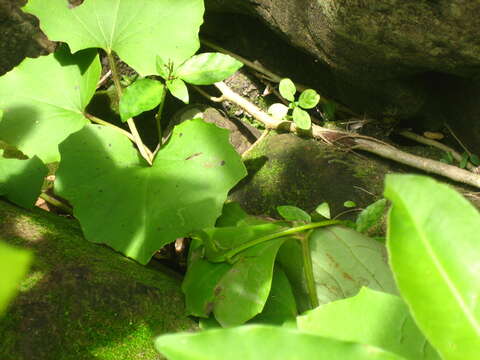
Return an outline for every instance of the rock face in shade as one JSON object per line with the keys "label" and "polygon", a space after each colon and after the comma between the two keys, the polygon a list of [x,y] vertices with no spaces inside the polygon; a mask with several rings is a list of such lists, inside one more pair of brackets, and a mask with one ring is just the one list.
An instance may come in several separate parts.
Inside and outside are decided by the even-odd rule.
{"label": "rock face in shade", "polygon": [[19,293],[0,320],[0,359],[31,360],[70,359],[75,360],[108,359],[129,360],[152,359],[163,359],[153,348],[153,337],[163,333],[192,329],[195,324],[185,316],[183,298],[179,281],[162,272],[142,266],[118,254],[106,247],[90,243],[81,237],[81,233],[75,222],[39,210],[27,211],[6,203],[0,200],[0,240],[33,251],[34,260],[27,277],[21,284]]}
{"label": "rock face in shade", "polygon": [[[471,115],[479,112],[478,105],[470,105],[474,98],[478,99],[480,72],[480,38],[477,33],[480,26],[480,0],[423,0],[411,1],[399,0],[355,1],[337,0],[322,1],[318,0],[205,0],[209,11],[230,11],[248,13],[258,17],[293,45],[313,55],[323,63],[328,64],[334,75],[334,82],[327,85],[330,94],[360,112],[367,112],[376,117],[387,116],[413,119],[423,123],[426,128],[435,128],[447,121],[459,132],[467,137],[467,142],[479,151],[480,125]],[[458,114],[467,103],[469,107],[461,122],[457,122]]]}
{"label": "rock face in shade", "polygon": [[48,41],[38,28],[38,22],[33,16],[23,13],[19,8],[27,1],[19,0],[0,0],[0,76],[18,64],[26,57],[35,57],[45,53],[47,49],[53,50],[53,44]]}

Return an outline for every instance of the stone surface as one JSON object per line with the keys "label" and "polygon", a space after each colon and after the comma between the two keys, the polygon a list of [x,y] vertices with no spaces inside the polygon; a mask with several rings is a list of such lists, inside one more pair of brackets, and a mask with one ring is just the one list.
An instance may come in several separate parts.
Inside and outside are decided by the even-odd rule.
{"label": "stone surface", "polygon": [[47,52],[47,50],[53,50],[54,44],[48,41],[38,28],[38,22],[33,16],[23,13],[19,7],[23,5],[27,1],[21,0],[0,0],[0,75],[4,74],[22,61],[26,57],[36,57]]}
{"label": "stone surface", "polygon": [[[449,109],[462,110],[449,95],[449,84],[465,81],[477,82],[480,74],[480,38],[477,33],[480,26],[480,0],[429,0],[407,1],[401,0],[355,1],[339,0],[324,1],[314,0],[258,0],[254,1],[236,0],[205,0],[210,11],[223,11],[248,12],[258,17],[295,46],[313,55],[329,67],[333,76],[327,85],[324,78],[320,80],[327,88],[328,94],[360,112],[366,112],[375,117],[389,116],[421,122],[425,128],[437,128],[446,121],[453,124],[457,118],[448,114]],[[473,117],[468,118],[469,127],[457,126],[458,133],[465,134],[475,126],[475,131],[480,133],[480,124]],[[476,92],[467,88],[460,88],[461,96],[468,99],[476,99]],[[469,143],[473,151],[480,151],[477,137],[476,143]]]}
{"label": "stone surface", "polygon": [[153,348],[153,337],[160,334],[194,328],[194,322],[185,317],[183,298],[180,288],[180,281],[160,271],[142,266],[116,253],[109,248],[91,243],[82,238],[80,230],[75,222],[40,210],[30,212],[0,201],[0,239],[14,245],[30,249],[34,254],[34,261],[28,276],[21,285],[20,292],[8,309],[6,315],[0,319],[0,359],[5,360],[91,360],[95,359],[118,360],[163,359]]}

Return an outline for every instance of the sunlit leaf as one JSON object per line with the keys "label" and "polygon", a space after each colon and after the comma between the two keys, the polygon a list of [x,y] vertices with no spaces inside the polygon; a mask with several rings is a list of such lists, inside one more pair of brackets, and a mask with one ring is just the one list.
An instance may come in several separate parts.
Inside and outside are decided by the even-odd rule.
{"label": "sunlit leaf", "polygon": [[0,150],[0,195],[2,195],[18,205],[27,208],[33,207],[40,193],[44,178],[47,174],[48,170],[41,160],[37,156],[27,160],[11,159],[7,159],[2,156],[2,150]]}
{"label": "sunlit leaf", "polygon": [[410,315],[408,308],[400,297],[371,290],[363,287],[357,296],[346,299],[335,301],[312,310],[297,318],[298,328],[302,331],[317,335],[335,339],[371,345],[396,354],[410,360],[432,359],[440,359],[435,350],[430,346]]}
{"label": "sunlit leaf", "polygon": [[258,360],[273,359],[280,360],[303,359],[354,360],[402,360],[398,356],[369,345],[358,344],[340,341],[309,334],[303,333],[295,329],[263,325],[249,325],[230,329],[216,329],[195,333],[180,333],[160,336],[155,341],[156,349],[170,360],[197,360],[201,359],[216,360]]}
{"label": "sunlit leaf", "polygon": [[195,53],[199,47],[198,30],[203,21],[204,5],[203,0],[87,0],[80,6],[70,9],[65,0],[29,0],[23,10],[33,14],[40,19],[40,26],[50,40],[67,42],[73,52],[88,48],[101,48],[108,53],[114,52],[125,62],[143,76],[157,74],[156,65],[156,59],[157,55],[166,61],[172,61],[177,67]]}
{"label": "sunlit leaf", "polygon": [[87,239],[94,242],[104,243],[144,264],[149,261],[153,253],[164,245],[195,230],[213,226],[220,213],[228,192],[247,172],[239,156],[230,144],[227,131],[197,119],[183,122],[175,128],[169,141],[158,153],[151,167],[143,160],[126,137],[109,128],[95,125],[90,125],[71,136],[60,145],[62,160],[58,169],[55,191],[74,206],[74,214],[80,222]]}
{"label": "sunlit leaf", "polygon": [[13,247],[0,240],[0,316],[3,314],[8,304],[16,294],[18,285],[26,274],[32,259],[31,252]]}
{"label": "sunlit leaf", "polygon": [[0,78],[0,106],[4,111],[4,116],[0,123],[0,139],[16,147],[30,157],[36,155],[45,163],[59,161],[58,144],[70,134],[79,130],[88,122],[82,113],[94,94],[100,75],[101,67],[96,52],[91,50],[82,51],[74,55],[70,54],[68,48],[63,46],[56,53],[36,59],[26,59],[18,66]]}
{"label": "sunlit leaf", "polygon": [[210,85],[223,80],[231,76],[239,69],[243,66],[243,64],[229,55],[218,53],[201,53],[203,54],[196,55],[189,59],[178,68],[176,75],[177,76],[186,82],[196,85]]}
{"label": "sunlit leaf", "polygon": [[331,218],[330,207],[328,203],[326,202],[324,202],[318,206],[317,207],[315,210],[318,214],[328,219],[330,219]]}
{"label": "sunlit leaf", "polygon": [[130,118],[139,115],[144,112],[152,109],[159,105],[163,97],[164,85],[160,82],[156,80],[144,78],[136,81],[131,85],[127,87],[120,100],[119,109],[122,121],[125,122]]}
{"label": "sunlit leaf", "polygon": [[318,105],[318,104],[320,100],[320,96],[315,90],[311,89],[307,89],[301,93],[298,103],[299,103],[299,106],[305,109],[311,109]]}
{"label": "sunlit leaf", "polygon": [[304,130],[309,130],[311,127],[311,119],[309,113],[304,110],[303,110],[299,107],[295,107],[292,114],[294,123],[295,123],[298,128]]}
{"label": "sunlit leaf", "polygon": [[386,181],[385,196],[394,203],[389,214],[387,240],[390,261],[400,292],[409,306],[419,327],[444,359],[476,360],[480,351],[480,309],[478,302],[480,291],[480,245],[479,241],[480,227],[480,214],[469,202],[448,186],[438,183],[431,178],[413,175],[388,175]]}
{"label": "sunlit leaf", "polygon": [[296,88],[295,85],[292,80],[291,80],[287,78],[286,79],[282,79],[279,84],[279,91],[282,97],[286,99],[291,102],[295,100],[294,96],[296,92]]}
{"label": "sunlit leaf", "polygon": [[168,80],[166,83],[168,89],[174,97],[175,97],[187,104],[189,103],[189,96],[188,89],[184,81],[178,78],[172,80]]}

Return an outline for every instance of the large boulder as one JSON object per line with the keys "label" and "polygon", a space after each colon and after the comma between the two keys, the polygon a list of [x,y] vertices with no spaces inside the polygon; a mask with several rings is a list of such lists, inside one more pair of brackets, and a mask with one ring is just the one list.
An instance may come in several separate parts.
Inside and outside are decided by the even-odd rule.
{"label": "large boulder", "polygon": [[91,243],[82,238],[80,229],[74,220],[69,220],[38,210],[28,212],[0,200],[0,240],[33,251],[34,260],[27,277],[21,284],[19,293],[0,321],[0,360],[51,360],[56,359],[75,360],[110,359],[123,360],[164,359],[154,350],[153,337],[161,334],[194,328],[194,322],[185,317],[184,303],[179,280],[163,272],[142,266],[118,254],[106,247]]}
{"label": "large boulder", "polygon": [[[334,80],[325,85],[325,78],[321,79],[331,95],[360,112],[366,112],[377,117],[390,116],[421,122],[425,128],[437,128],[448,121],[455,130],[478,141],[467,141],[474,151],[480,151],[480,124],[472,117],[467,115],[461,126],[457,121],[457,114],[463,110],[458,106],[476,98],[480,88],[478,82],[480,71],[480,38],[477,33],[480,26],[480,0],[419,0],[415,1],[395,0],[360,1],[334,0],[327,1],[311,0],[258,0],[254,1],[234,0],[206,0],[209,11],[231,11],[252,14],[261,19],[290,43],[314,56],[330,68]],[[464,102],[460,103],[451,94],[458,95]],[[473,115],[479,111],[469,110]]]}

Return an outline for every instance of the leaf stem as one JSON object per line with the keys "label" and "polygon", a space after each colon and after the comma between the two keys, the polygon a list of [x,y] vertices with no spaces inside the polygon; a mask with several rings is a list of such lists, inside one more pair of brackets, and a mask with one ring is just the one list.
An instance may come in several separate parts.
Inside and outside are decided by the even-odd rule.
{"label": "leaf stem", "polygon": [[299,240],[301,244],[302,250],[302,254],[304,266],[304,272],[307,284],[307,288],[310,299],[311,307],[313,309],[319,306],[318,298],[313,271],[313,267],[310,248],[310,236],[313,230],[311,230],[303,235]]}
{"label": "leaf stem", "polygon": [[159,106],[159,108],[155,117],[158,135],[158,150],[162,147],[162,143],[163,131],[162,127],[161,122],[162,115],[165,101],[167,90],[166,86],[164,86],[164,87],[161,99]]}
{"label": "leaf stem", "polygon": [[[137,129],[135,124],[132,118],[127,120],[128,126],[132,136],[141,154],[147,162],[151,165],[153,160],[149,154],[146,147],[143,143]],[[111,52],[107,52],[107,57],[111,72],[112,79],[114,83],[119,101],[120,101],[123,92],[122,90],[115,61]]]}
{"label": "leaf stem", "polygon": [[55,198],[51,196],[44,192],[43,192],[38,196],[46,202],[56,207],[57,208],[62,210],[68,214],[72,215],[73,213],[73,208],[67,205]]}
{"label": "leaf stem", "polygon": [[231,261],[232,258],[239,253],[251,247],[262,243],[271,240],[283,237],[288,236],[301,232],[317,228],[340,224],[345,223],[340,220],[327,220],[321,222],[311,223],[299,226],[293,227],[271,234],[251,240],[239,245],[239,246],[230,250],[223,254],[213,258],[208,259],[209,261],[216,262]]}

